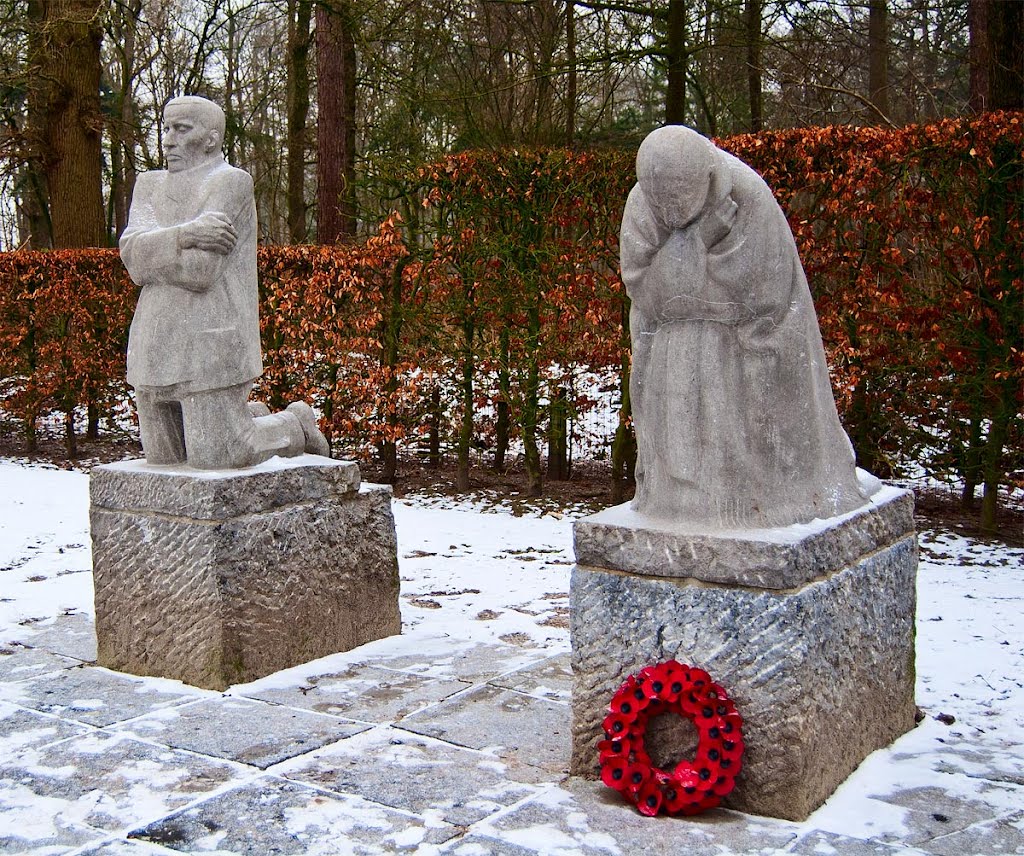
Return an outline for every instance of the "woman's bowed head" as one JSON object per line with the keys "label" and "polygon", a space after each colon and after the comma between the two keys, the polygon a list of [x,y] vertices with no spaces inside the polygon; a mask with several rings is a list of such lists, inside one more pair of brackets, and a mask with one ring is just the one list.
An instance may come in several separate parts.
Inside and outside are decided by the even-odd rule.
{"label": "woman's bowed head", "polygon": [[653,215],[665,231],[683,230],[696,224],[705,247],[710,248],[722,240],[730,231],[739,208],[731,195],[732,187],[728,165],[721,160],[717,150],[706,138],[686,126],[670,125],[653,131],[642,143],[638,152],[636,166],[638,185]]}

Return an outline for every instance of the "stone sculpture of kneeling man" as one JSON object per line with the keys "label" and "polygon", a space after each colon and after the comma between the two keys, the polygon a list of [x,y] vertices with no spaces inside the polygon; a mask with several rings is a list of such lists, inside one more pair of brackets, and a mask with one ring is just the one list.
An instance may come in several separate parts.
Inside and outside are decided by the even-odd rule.
{"label": "stone sculpture of kneeling man", "polygon": [[137,177],[127,227],[120,241],[121,257],[130,275],[141,291],[130,331],[127,359],[129,384],[135,389],[143,449],[148,464],[184,464],[202,470],[243,468],[276,456],[294,456],[307,453],[329,456],[329,443],[320,431],[313,410],[303,402],[292,403],[284,412],[271,414],[264,404],[246,403],[253,383],[263,372],[259,331],[256,249],[256,210],[251,176],[227,164],[221,151],[226,120],[220,106],[203,98],[188,96],[171,99],[164,108],[163,143],[168,169],[148,172]]}

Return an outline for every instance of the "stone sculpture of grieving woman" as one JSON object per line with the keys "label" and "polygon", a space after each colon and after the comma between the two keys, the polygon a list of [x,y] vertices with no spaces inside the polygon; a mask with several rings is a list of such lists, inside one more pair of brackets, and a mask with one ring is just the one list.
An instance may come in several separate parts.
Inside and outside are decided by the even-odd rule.
{"label": "stone sculpture of grieving woman", "polygon": [[628,197],[621,232],[621,270],[632,305],[630,320],[634,356],[630,390],[638,447],[635,513],[703,528],[756,528],[781,526],[844,514],[864,504],[879,487],[878,480],[855,468],[854,452],[838,418],[810,292],[786,218],[765,182],[750,168],[685,126],[667,126],[653,132],[641,145],[637,159],[637,183]]}

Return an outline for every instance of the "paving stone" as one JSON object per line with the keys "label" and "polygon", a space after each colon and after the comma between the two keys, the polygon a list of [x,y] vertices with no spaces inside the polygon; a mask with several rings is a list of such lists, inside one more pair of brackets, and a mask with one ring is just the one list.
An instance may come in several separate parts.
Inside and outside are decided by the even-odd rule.
{"label": "paving stone", "polygon": [[494,686],[484,686],[410,717],[401,724],[403,728],[471,748],[492,750],[504,761],[537,766],[559,777],[568,771],[570,751],[570,711],[567,705],[526,695]]}
{"label": "paving stone", "polygon": [[[931,749],[929,755],[938,761],[933,765],[937,772],[948,773],[960,773],[973,777],[1024,785],[1024,744],[1003,739],[998,733],[972,734],[969,738],[962,735],[951,735],[945,738],[942,744]],[[896,756],[895,760],[902,760],[902,756]]]}
{"label": "paving stone", "polygon": [[776,854],[796,837],[795,826],[781,822],[716,809],[694,818],[645,817],[600,783],[574,778],[527,801],[512,811],[479,824],[472,831],[477,835],[494,837],[532,853],[557,854],[659,853],[670,854]]}
{"label": "paving stone", "polygon": [[37,648],[20,641],[0,642],[0,682],[14,682],[72,667],[81,664],[78,660],[57,655],[43,649]]}
{"label": "paving stone", "polygon": [[542,696],[551,700],[568,704],[571,700],[572,676],[569,653],[563,653],[529,667],[515,671],[489,681],[493,685],[537,696]]}
{"label": "paving stone", "polygon": [[437,702],[467,687],[467,682],[433,679],[371,666],[354,666],[339,672],[308,676],[299,686],[260,690],[257,682],[254,691],[242,691],[246,697],[367,722],[380,723],[397,721],[426,706]]}
{"label": "paving stone", "polygon": [[369,725],[345,722],[333,717],[242,698],[223,697],[163,709],[112,729],[128,731],[146,740],[263,768],[366,730]]}
{"label": "paving stone", "polygon": [[250,774],[247,770],[236,765],[147,744],[123,734],[96,733],[37,750],[26,750],[15,760],[0,766],[0,805],[27,805],[36,823],[79,825],[112,831],[129,828],[162,816]]}
{"label": "paving stone", "polygon": [[164,681],[145,680],[128,677],[99,668],[81,666],[11,685],[6,693],[8,700],[20,705],[56,715],[60,717],[102,727],[136,717],[157,709],[197,699],[199,691],[183,687],[180,693],[174,684]]}
{"label": "paving stone", "polygon": [[82,725],[66,722],[62,720],[0,702],[0,759],[12,759],[23,750],[40,747],[83,734],[91,730]]}
{"label": "paving stone", "polygon": [[120,840],[112,840],[101,844],[95,848],[91,848],[78,852],[74,856],[159,856],[159,854],[168,854],[166,849],[139,842]]}
{"label": "paving stone", "polygon": [[36,796],[25,789],[7,788],[5,782],[0,777],[0,854],[16,854],[20,856],[54,856],[67,853],[78,847],[99,839],[103,835],[100,831],[69,822],[58,816],[52,816],[40,812]]}
{"label": "paving stone", "polygon": [[471,834],[447,844],[442,850],[443,854],[454,856],[532,856],[536,851],[496,839],[475,834]]}
{"label": "paving stone", "polygon": [[27,625],[24,641],[37,648],[88,662],[94,662],[97,654],[95,628],[92,616],[81,613],[60,616],[51,623]]}
{"label": "paving stone", "polygon": [[[905,820],[906,831],[898,836],[898,842],[909,844],[922,844],[940,836],[947,836],[974,824],[993,820],[1007,810],[999,805],[1014,806],[1024,805],[1024,789],[988,782],[977,782],[978,796],[987,795],[987,801],[966,796],[962,790],[953,790],[956,786],[955,777],[950,776],[950,790],[942,787],[920,787],[901,789],[889,795],[873,796],[874,800],[907,809]],[[896,841],[897,837],[891,834],[883,834],[878,837],[884,841]]]}
{"label": "paving stone", "polygon": [[[901,856],[924,856],[925,852],[914,848],[900,847],[898,851],[891,845],[876,841],[866,841],[819,830],[815,830],[800,839],[795,845],[786,852],[808,856],[896,856],[897,852]],[[962,852],[959,856],[965,856]]]}
{"label": "paving stone", "polygon": [[391,728],[382,728],[369,731],[333,745],[310,756],[285,763],[274,771],[291,780],[307,783],[339,793],[357,795],[376,803],[423,815],[428,819],[467,826],[536,792],[526,768],[512,768],[494,757]]}
{"label": "paving stone", "polygon": [[230,791],[131,833],[132,837],[183,852],[212,852],[263,856],[267,854],[371,854],[413,851],[423,844],[442,844],[456,833],[456,829],[448,824],[427,824],[419,818],[350,796],[336,796],[295,783],[267,777]]}
{"label": "paving stone", "polygon": [[490,644],[453,639],[446,637],[431,637],[419,641],[417,654],[391,654],[384,652],[361,661],[367,665],[375,665],[434,678],[444,678],[479,683],[511,671],[529,666],[551,656],[550,650],[542,651],[525,649],[500,643]]}
{"label": "paving stone", "polygon": [[977,856],[1004,856],[1004,854],[1024,854],[1024,812],[1019,812],[1013,815],[976,824],[955,833],[936,838],[921,845],[927,853],[942,856],[963,856],[968,853]]}

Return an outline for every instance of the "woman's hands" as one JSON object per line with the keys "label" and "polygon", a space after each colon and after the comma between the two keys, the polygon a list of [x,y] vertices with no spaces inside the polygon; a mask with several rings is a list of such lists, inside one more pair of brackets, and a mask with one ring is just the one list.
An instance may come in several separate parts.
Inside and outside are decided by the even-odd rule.
{"label": "woman's hands", "polygon": [[738,206],[731,196],[727,194],[714,209],[705,213],[701,218],[698,229],[705,248],[710,249],[726,237],[734,225],[738,211]]}

